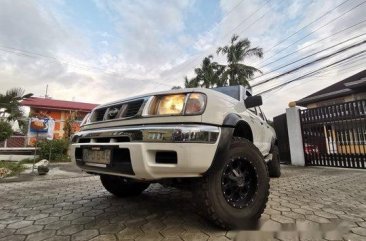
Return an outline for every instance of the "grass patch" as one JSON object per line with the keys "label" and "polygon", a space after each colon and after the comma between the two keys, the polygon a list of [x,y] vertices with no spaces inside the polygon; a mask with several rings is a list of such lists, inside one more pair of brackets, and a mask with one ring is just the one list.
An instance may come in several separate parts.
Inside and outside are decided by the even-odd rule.
{"label": "grass patch", "polygon": [[6,175],[6,177],[17,175],[21,172],[25,170],[27,168],[20,162],[14,162],[4,161],[0,161],[0,168],[6,168],[12,171],[10,174]]}

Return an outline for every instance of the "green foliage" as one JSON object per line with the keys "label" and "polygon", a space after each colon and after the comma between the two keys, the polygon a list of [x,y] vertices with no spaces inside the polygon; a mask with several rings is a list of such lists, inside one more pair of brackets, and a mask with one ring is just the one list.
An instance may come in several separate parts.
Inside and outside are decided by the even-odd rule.
{"label": "green foliage", "polygon": [[[37,152],[39,155],[41,160],[42,159],[46,159],[50,161],[58,161],[56,162],[65,161],[70,161],[70,159],[67,153],[69,142],[67,139],[55,139],[53,140],[46,140],[38,142],[37,146],[40,148]],[[51,152],[51,157],[50,155]]]}
{"label": "green foliage", "polygon": [[23,117],[23,112],[20,106],[20,101],[29,98],[34,94],[31,93],[25,94],[25,91],[21,88],[13,88],[8,90],[7,90],[5,94],[0,94],[0,116],[6,117],[9,120],[15,120],[20,118]]}
{"label": "green foliage", "polygon": [[217,87],[231,85],[241,85],[250,87],[249,81],[251,80],[256,72],[262,72],[258,69],[244,64],[245,59],[248,57],[253,57],[263,58],[263,53],[262,48],[251,48],[251,42],[247,39],[239,39],[239,35],[234,35],[231,39],[230,45],[223,46],[218,48],[216,53],[226,55],[227,65],[221,65],[216,62],[213,62],[213,55],[204,58],[200,67],[194,70],[196,77],[189,79],[185,77],[185,88],[200,87],[204,87],[208,88],[213,87]]}
{"label": "green foliage", "polygon": [[14,162],[4,161],[0,161],[0,168],[5,168],[11,170],[12,172],[8,175],[6,176],[12,176],[17,175],[21,172],[27,168],[20,162]]}
{"label": "green foliage", "polygon": [[0,121],[0,141],[4,141],[10,137],[13,133],[13,132],[12,128],[10,124],[4,121]]}

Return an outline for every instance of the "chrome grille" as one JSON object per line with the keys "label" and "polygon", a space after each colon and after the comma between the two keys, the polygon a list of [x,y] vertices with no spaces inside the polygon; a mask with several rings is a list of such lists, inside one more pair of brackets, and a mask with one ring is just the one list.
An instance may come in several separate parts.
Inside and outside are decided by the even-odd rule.
{"label": "chrome grille", "polygon": [[124,117],[131,117],[136,115],[139,111],[143,102],[143,100],[136,100],[138,101],[134,101],[127,104],[127,109],[124,115]]}
{"label": "chrome grille", "polygon": [[94,112],[92,118],[93,123],[95,121],[102,121],[104,118],[105,113],[106,109],[99,109],[95,111]]}
{"label": "chrome grille", "polygon": [[138,99],[140,100],[136,100],[119,104],[107,107],[103,107],[99,109],[97,109],[93,112],[91,120],[93,122],[97,122],[105,120],[109,120],[121,118],[125,118],[132,117],[136,116],[139,112],[144,102],[144,99]]}

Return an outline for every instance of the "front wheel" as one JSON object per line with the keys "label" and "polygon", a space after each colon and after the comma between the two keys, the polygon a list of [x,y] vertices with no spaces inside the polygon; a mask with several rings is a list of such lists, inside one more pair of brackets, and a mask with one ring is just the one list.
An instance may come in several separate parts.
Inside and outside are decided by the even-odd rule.
{"label": "front wheel", "polygon": [[118,197],[121,197],[136,196],[140,194],[146,189],[148,188],[150,184],[149,183],[136,181],[128,178],[118,176],[106,175],[102,175],[100,176],[101,182],[102,184],[107,191],[113,194]]}
{"label": "front wheel", "polygon": [[219,226],[226,229],[238,229],[247,227],[250,224],[256,223],[265,209],[269,193],[269,178],[266,165],[261,154],[254,144],[245,139],[234,137],[231,142],[229,150],[226,156],[223,160],[216,160],[213,166],[198,183],[199,185],[194,189],[197,200],[201,206],[201,210],[205,212],[205,216]]}

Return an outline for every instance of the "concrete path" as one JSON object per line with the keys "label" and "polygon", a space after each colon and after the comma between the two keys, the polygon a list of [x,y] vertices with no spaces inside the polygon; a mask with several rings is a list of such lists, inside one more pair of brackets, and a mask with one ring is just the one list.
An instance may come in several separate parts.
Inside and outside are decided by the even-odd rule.
{"label": "concrete path", "polygon": [[77,172],[51,179],[50,176],[38,177],[31,181],[0,183],[0,241],[9,240],[49,240],[187,240],[234,240],[236,236],[240,240],[366,240],[366,171],[321,168],[311,167],[305,168],[283,167],[283,176],[278,179],[272,179],[270,199],[261,220],[262,225],[259,230],[245,231],[228,231],[219,229],[197,215],[192,205],[193,200],[190,192],[164,187],[158,184],[153,185],[139,197],[122,199],[116,198],[103,189],[97,176],[77,176],[82,174]]}

